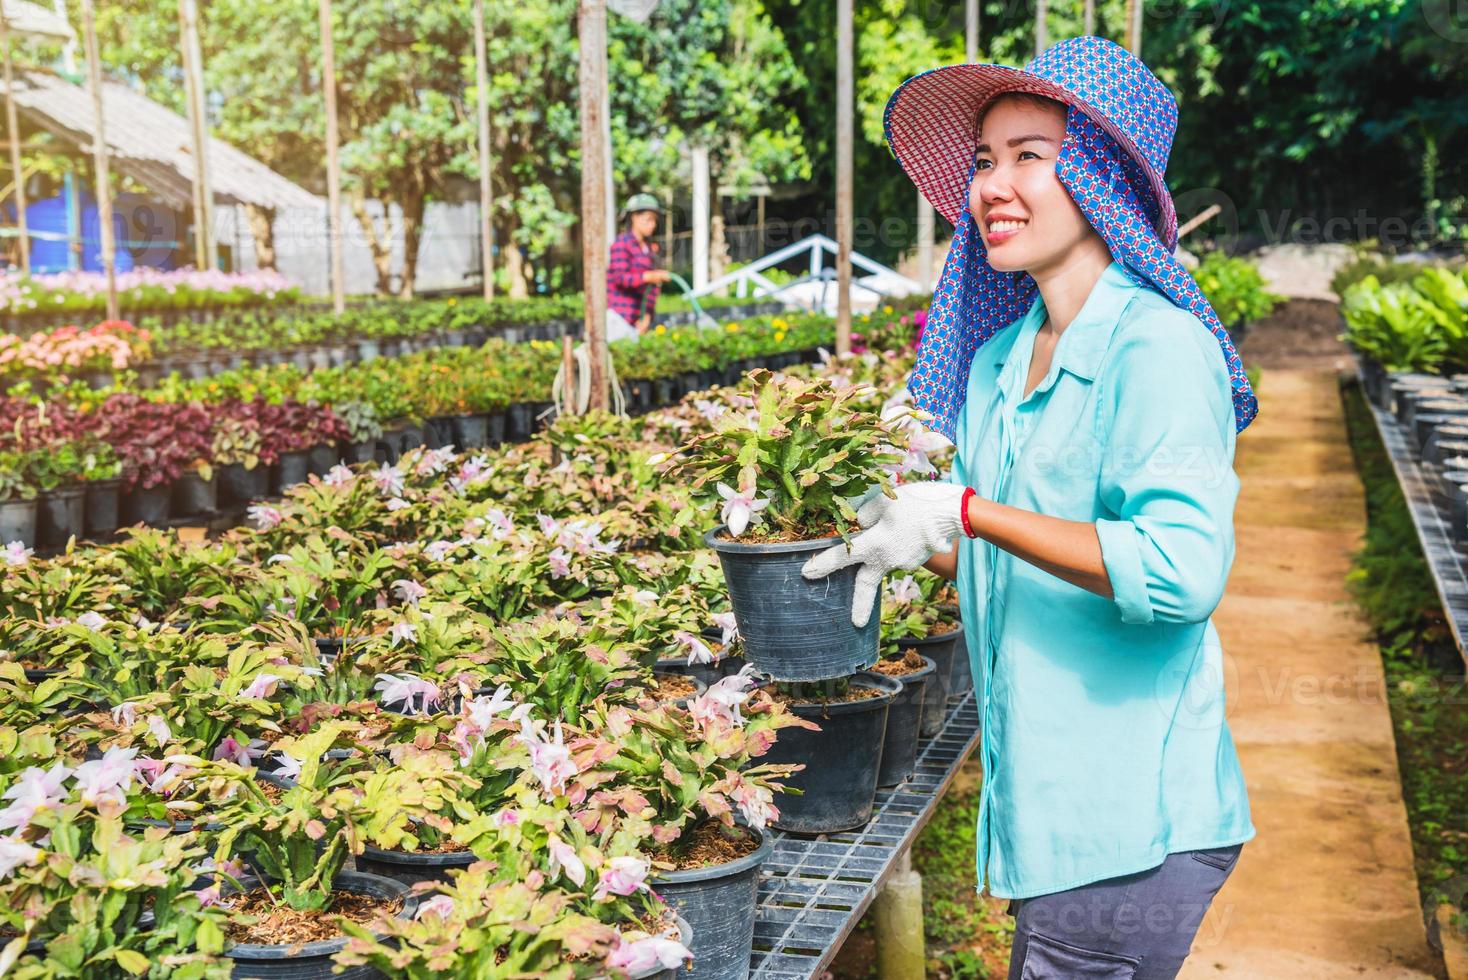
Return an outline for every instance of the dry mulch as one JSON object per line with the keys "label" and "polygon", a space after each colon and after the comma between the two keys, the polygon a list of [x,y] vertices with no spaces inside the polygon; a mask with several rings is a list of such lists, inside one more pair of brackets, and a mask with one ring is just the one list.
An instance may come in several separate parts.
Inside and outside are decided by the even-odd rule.
{"label": "dry mulch", "polygon": [[678,854],[674,855],[667,848],[653,854],[654,865],[667,870],[689,870],[730,863],[754,852],[759,846],[755,836],[742,828],[728,828],[716,821],[706,821],[679,842]]}
{"label": "dry mulch", "polygon": [[887,676],[898,677],[909,675],[925,669],[927,665],[923,657],[913,649],[909,649],[902,652],[899,656],[880,659],[877,664],[870,668],[874,672]]}
{"label": "dry mulch", "polygon": [[[839,533],[836,525],[832,524],[808,533],[797,533],[789,531],[770,529],[747,529],[744,534],[736,538],[726,529],[718,535],[718,539],[743,544],[766,544],[789,543],[817,541],[834,536]],[[860,529],[853,527],[853,532]]]}
{"label": "dry mulch", "polygon": [[649,692],[659,701],[675,701],[697,695],[697,686],[690,678],[680,675],[656,675],[653,681],[648,687]]}
{"label": "dry mulch", "polygon": [[855,702],[883,696],[884,692],[871,688],[853,685],[840,692],[822,693],[813,686],[822,682],[812,682],[808,685],[801,685],[798,691],[786,691],[773,686],[763,689],[777,702],[788,705],[833,704]]}
{"label": "dry mulch", "polygon": [[[265,888],[257,888],[229,900],[234,914],[224,929],[234,943],[286,945],[298,947],[310,942],[338,938],[342,934],[332,918],[338,915],[360,924],[369,925],[379,918],[395,914],[401,907],[401,899],[385,899],[344,891],[334,892],[332,903],[326,912],[294,909],[279,905]],[[256,920],[250,924],[240,922],[238,916],[248,916]]]}

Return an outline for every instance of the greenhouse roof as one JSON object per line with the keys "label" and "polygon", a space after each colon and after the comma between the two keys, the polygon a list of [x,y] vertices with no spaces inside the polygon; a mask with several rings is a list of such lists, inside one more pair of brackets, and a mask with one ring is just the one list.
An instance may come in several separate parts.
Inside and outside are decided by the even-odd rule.
{"label": "greenhouse roof", "polygon": [[[102,83],[106,134],[113,167],[152,190],[166,205],[181,210],[191,207],[194,165],[188,119],[120,83]],[[271,209],[323,208],[323,200],[225,141],[210,137],[209,177],[216,204],[251,204]],[[24,70],[16,74],[14,92],[16,107],[27,121],[91,152],[95,119],[89,89],[48,71]]]}

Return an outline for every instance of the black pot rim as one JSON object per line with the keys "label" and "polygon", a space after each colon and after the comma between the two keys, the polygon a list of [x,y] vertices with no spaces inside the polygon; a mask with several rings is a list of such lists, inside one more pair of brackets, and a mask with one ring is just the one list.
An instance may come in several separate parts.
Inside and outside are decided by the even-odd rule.
{"label": "black pot rim", "polygon": [[940,634],[933,634],[923,637],[909,637],[897,639],[898,647],[907,647],[920,648],[946,642],[959,640],[964,638],[964,627],[961,621],[953,624],[956,629]]}
{"label": "black pot rim", "polygon": [[888,707],[902,689],[902,682],[898,679],[864,670],[850,675],[852,682],[875,688],[881,692],[881,696],[853,701],[830,703],[787,703],[788,710],[801,717],[830,717],[838,715],[863,713]]}
{"label": "black pot rim", "polygon": [[[271,960],[328,957],[344,948],[348,940],[346,934],[336,938],[312,941],[302,945],[238,943],[228,948],[224,955],[232,959],[253,960]],[[393,897],[402,899],[403,904],[396,918],[410,918],[416,908],[417,902],[408,886],[394,879],[362,872],[343,870],[338,873],[332,891],[353,891],[349,884],[356,882],[363,885],[372,884],[389,891]],[[259,882],[253,875],[239,879],[242,885]]]}
{"label": "black pot rim", "polygon": [[773,838],[768,832],[740,824],[742,828],[759,837],[759,843],[754,851],[732,861],[707,867],[672,871],[659,871],[653,880],[654,891],[659,884],[681,884],[705,881],[734,876],[761,865],[773,852]]}
{"label": "black pot rim", "polygon": [[424,853],[394,849],[385,849],[365,844],[361,857],[386,864],[394,864],[413,867],[467,867],[480,859],[470,850],[447,852]]}
{"label": "black pot rim", "polygon": [[704,533],[704,543],[718,552],[747,555],[774,554],[784,554],[822,551],[841,541],[840,535],[836,535],[803,541],[770,543],[746,543],[719,538],[718,535],[728,527],[724,523]]}

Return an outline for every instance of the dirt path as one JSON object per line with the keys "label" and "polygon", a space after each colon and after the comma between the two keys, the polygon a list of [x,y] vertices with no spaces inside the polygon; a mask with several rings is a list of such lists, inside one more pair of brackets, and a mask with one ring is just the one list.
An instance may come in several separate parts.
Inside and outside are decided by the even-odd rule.
{"label": "dirt path", "polygon": [[1344,587],[1350,557],[1365,527],[1364,501],[1347,439],[1329,351],[1317,367],[1273,367],[1265,354],[1260,417],[1240,439],[1237,467],[1243,486],[1236,516],[1237,551],[1232,575],[1215,619],[1227,653],[1230,723],[1247,777],[1257,834],[1199,932],[1184,978],[1438,977],[1439,963],[1427,947],[1379,654]]}

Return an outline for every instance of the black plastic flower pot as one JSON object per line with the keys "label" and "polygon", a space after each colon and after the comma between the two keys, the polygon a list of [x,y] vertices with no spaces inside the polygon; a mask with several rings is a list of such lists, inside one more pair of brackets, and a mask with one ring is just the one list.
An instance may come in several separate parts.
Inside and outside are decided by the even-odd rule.
{"label": "black plastic flower pot", "polygon": [[730,862],[710,867],[658,873],[650,885],[690,926],[692,936],[689,948],[693,955],[692,965],[680,971],[678,975],[695,980],[744,980],[748,975],[755,923],[760,869],[774,848],[768,835],[749,829],[760,840],[757,848],[749,854]]}
{"label": "black plastic flower pot", "polygon": [[375,457],[377,440],[365,440],[343,444],[340,455],[348,464],[362,464],[372,462]]}
{"label": "black plastic flower pot", "polygon": [[252,468],[246,468],[243,463],[232,463],[219,468],[219,498],[222,503],[233,505],[243,505],[266,496],[269,489],[270,468],[260,464]]}
{"label": "black plastic flower pot", "polygon": [[281,453],[274,468],[273,481],[274,489],[277,494],[290,487],[306,482],[309,472],[307,452],[303,450],[294,450]]}
{"label": "black plastic flower pot", "polygon": [[452,441],[460,451],[482,448],[488,444],[488,416],[484,414],[469,414],[453,417],[452,422]]}
{"label": "black plastic flower pot", "polygon": [[691,678],[706,686],[717,682],[727,676],[722,669],[722,662],[689,664],[685,658],[658,659],[654,669],[655,673],[677,674]]}
{"label": "black plastic flower pot", "polygon": [[901,649],[913,649],[934,662],[937,668],[933,681],[929,683],[925,692],[925,707],[921,733],[925,737],[932,737],[940,731],[945,720],[951,688],[954,659],[961,654],[966,662],[967,658],[966,646],[962,644],[964,635],[962,626],[958,625],[953,631],[920,638],[906,638],[896,641]]}
{"label": "black plastic flower pot", "polygon": [[635,383],[635,402],[637,410],[644,411],[650,411],[653,406],[653,386],[651,381],[647,379],[638,379]]}
{"label": "black plastic flower pot", "polygon": [[84,504],[84,522],[87,534],[94,536],[112,534],[120,525],[120,507],[121,481],[116,479],[91,482],[86,485]]}
{"label": "black plastic flower pot", "polygon": [[213,474],[207,481],[197,472],[190,471],[183,474],[174,484],[172,490],[173,497],[172,502],[173,512],[181,516],[188,516],[212,513],[217,509],[218,487],[218,476]]}
{"label": "black plastic flower pot", "polygon": [[329,443],[321,443],[311,447],[307,453],[307,467],[310,474],[318,476],[325,476],[330,470],[341,462],[342,458],[335,446]]}
{"label": "black plastic flower pot", "polygon": [[677,396],[674,380],[667,378],[658,378],[653,380],[653,391],[652,402],[655,407],[660,407],[672,404],[677,400]]}
{"label": "black plastic flower pot", "polygon": [[43,494],[38,498],[36,535],[39,543],[45,547],[62,547],[73,535],[82,536],[85,528],[85,488],[80,486],[58,488]]}
{"label": "black plastic flower pot", "polygon": [[534,419],[534,410],[531,403],[512,403],[507,410],[507,439],[511,442],[523,442],[528,440],[533,433]]}
{"label": "black plastic flower pot", "polygon": [[723,538],[726,528],[722,525],[706,533],[704,542],[718,554],[743,642],[743,656],[756,670],[778,681],[815,681],[847,676],[874,663],[878,657],[880,589],[873,599],[872,612],[865,628],[853,627],[851,617],[857,566],[841,569],[823,579],[811,581],[802,577],[801,568],[809,558],[840,542],[839,537],[787,543],[760,544]]}
{"label": "black plastic flower pot", "polygon": [[675,660],[659,661],[653,671],[654,677],[669,676],[678,676],[686,679],[693,684],[695,691],[693,695],[677,699],[671,702],[677,706],[686,708],[689,702],[705,693],[710,682],[701,676],[690,672],[692,668],[685,661]]}
{"label": "black plastic flower pot", "polygon": [[402,428],[399,446],[400,454],[422,447],[426,444],[425,430],[423,425],[409,423]]}
{"label": "black plastic flower pot", "polygon": [[504,411],[497,411],[486,414],[486,446],[497,446],[506,442],[506,415]]}
{"label": "black plastic flower pot", "polygon": [[424,881],[448,881],[450,870],[467,868],[478,860],[471,850],[442,853],[422,853],[383,849],[365,845],[363,853],[355,857],[356,870],[369,874],[389,878],[409,886]]}
{"label": "black plastic flower pot", "polygon": [[452,444],[454,440],[453,433],[453,424],[451,416],[435,416],[425,420],[424,429],[424,444],[431,449],[439,449]]}
{"label": "black plastic flower pot", "polygon": [[[294,945],[280,944],[235,944],[223,954],[233,961],[233,978],[264,978],[268,980],[310,980],[336,978],[351,980],[377,980],[382,974],[370,967],[354,967],[333,973],[333,956],[345,947],[348,938],[342,937]],[[417,900],[402,882],[376,875],[342,870],[337,876],[333,889],[384,899],[402,899],[402,906],[396,918],[411,918],[417,906]],[[254,883],[246,878],[240,882],[248,888]]]}
{"label": "black plastic flower pot", "polygon": [[16,499],[0,501],[0,546],[16,541],[20,541],[25,547],[33,547],[35,543],[38,508],[37,500],[33,499]]}
{"label": "black plastic flower pot", "polygon": [[902,690],[893,700],[889,709],[877,785],[881,787],[894,786],[907,780],[915,772],[919,737],[927,710],[926,691],[935,685],[936,664],[929,658],[923,656],[924,666],[921,670],[894,678],[901,682]]}
{"label": "black plastic flower pot", "polygon": [[151,488],[135,487],[126,494],[122,501],[123,518],[124,524],[131,525],[140,523],[153,527],[162,527],[167,525],[171,511],[171,485],[165,485]]}
{"label": "black plastic flower pot", "polygon": [[821,834],[861,829],[871,819],[890,704],[901,691],[900,680],[862,671],[851,678],[850,685],[876,689],[880,696],[829,704],[812,703],[787,705],[795,715],[818,723],[821,731],[793,728],[782,729],[774,745],[760,761],[772,764],[803,764],[805,768],[785,779],[787,787],[800,791],[800,795],[785,793],[775,799],[781,815],[773,824],[778,829],[797,834]]}
{"label": "black plastic flower pot", "polygon": [[679,380],[680,385],[684,394],[696,392],[703,388],[701,373],[695,372],[685,372],[680,375]]}

